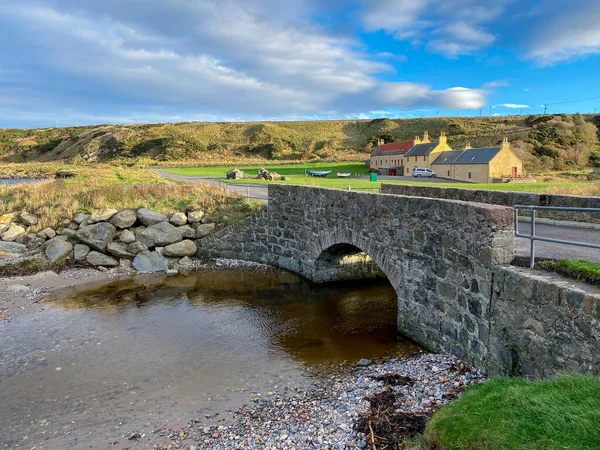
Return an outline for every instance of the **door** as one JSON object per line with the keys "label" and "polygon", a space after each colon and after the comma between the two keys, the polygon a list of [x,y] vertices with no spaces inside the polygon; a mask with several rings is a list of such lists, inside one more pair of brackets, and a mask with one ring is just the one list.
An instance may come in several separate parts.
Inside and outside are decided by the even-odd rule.
{"label": "door", "polygon": [[517,167],[512,167],[512,179],[516,179],[517,175]]}

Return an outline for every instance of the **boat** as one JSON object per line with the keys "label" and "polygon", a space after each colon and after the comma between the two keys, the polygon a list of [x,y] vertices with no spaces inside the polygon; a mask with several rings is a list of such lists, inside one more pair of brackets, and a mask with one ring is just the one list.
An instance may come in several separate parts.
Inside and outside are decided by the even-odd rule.
{"label": "boat", "polygon": [[305,172],[306,176],[315,177],[327,177],[331,171],[320,171],[305,169]]}
{"label": "boat", "polygon": [[346,178],[351,176],[351,173],[339,173],[338,171],[337,176],[337,177]]}

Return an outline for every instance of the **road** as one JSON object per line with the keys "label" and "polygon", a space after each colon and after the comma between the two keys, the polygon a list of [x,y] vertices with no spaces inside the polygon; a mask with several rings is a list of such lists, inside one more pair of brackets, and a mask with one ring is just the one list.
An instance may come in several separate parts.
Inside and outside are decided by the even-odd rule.
{"label": "road", "polygon": [[[210,177],[185,176],[177,175],[154,169],[154,172],[168,178],[189,183],[208,183],[221,186],[229,191],[268,203],[268,189],[267,185],[245,184],[229,184]],[[540,258],[555,259],[566,258],[600,262],[600,249],[596,249],[536,241],[536,257]],[[544,237],[600,244],[600,230],[595,230],[575,227],[544,224],[536,222],[536,235]],[[530,241],[525,238],[515,238],[515,256],[530,257]],[[530,222],[519,221],[520,233],[528,234],[530,229]],[[400,177],[414,181],[413,177]],[[431,179],[421,179],[421,181],[428,181]],[[391,177],[397,181],[399,177]]]}

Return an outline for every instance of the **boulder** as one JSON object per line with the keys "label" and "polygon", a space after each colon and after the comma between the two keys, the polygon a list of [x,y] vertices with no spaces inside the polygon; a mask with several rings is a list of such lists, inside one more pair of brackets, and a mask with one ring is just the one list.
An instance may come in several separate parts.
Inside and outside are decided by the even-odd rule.
{"label": "boulder", "polygon": [[6,255],[19,255],[25,252],[27,248],[25,245],[13,242],[6,242],[0,241],[0,259]]}
{"label": "boulder", "polygon": [[119,261],[112,257],[96,251],[90,251],[86,257],[86,261],[90,264],[94,266],[114,267],[119,265]]}
{"label": "boulder", "polygon": [[29,234],[28,236],[27,243],[27,247],[29,251],[35,250],[41,247],[46,241],[42,238],[35,234]]}
{"label": "boulder", "polygon": [[112,255],[116,257],[123,258],[133,258],[135,255],[127,250],[127,244],[113,242],[107,245],[107,251]]}
{"label": "boulder", "polygon": [[67,219],[64,219],[60,221],[59,226],[61,228],[65,228],[69,226],[71,222],[71,221]]}
{"label": "boulder", "polygon": [[39,220],[37,216],[34,215],[27,212],[22,212],[19,216],[20,221],[27,226],[32,226],[37,224]]}
{"label": "boulder", "polygon": [[57,233],[56,232],[54,229],[48,227],[46,228],[45,228],[38,233],[38,236],[43,239],[51,239],[55,237]]}
{"label": "boulder", "polygon": [[149,250],[148,249],[148,247],[139,241],[135,241],[127,245],[127,251],[133,254],[137,254],[143,251]]}
{"label": "boulder", "polygon": [[208,224],[199,225],[196,231],[198,233],[196,234],[197,238],[202,238],[209,235],[210,234],[214,231],[216,227],[215,223],[212,223]]}
{"label": "boulder", "polygon": [[14,223],[10,223],[7,230],[1,235],[2,240],[5,241],[14,241],[20,236],[25,234],[26,230],[21,226]]}
{"label": "boulder", "polygon": [[203,211],[198,210],[196,211],[189,212],[187,216],[190,223],[196,223],[200,222],[204,218],[205,214]]}
{"label": "boulder", "polygon": [[79,224],[78,224],[75,222],[71,222],[68,226],[68,228],[72,230],[75,230],[79,229]]}
{"label": "boulder", "polygon": [[120,235],[119,239],[122,243],[126,244],[130,244],[136,240],[135,236],[133,232],[129,230],[124,230]]}
{"label": "boulder", "polygon": [[150,226],[155,225],[162,222],[168,222],[167,216],[163,214],[155,212],[145,208],[140,208],[137,212],[137,216],[141,223],[146,226]]}
{"label": "boulder", "polygon": [[183,237],[183,231],[167,222],[161,222],[147,228],[137,236],[137,239],[149,248],[157,246],[163,246],[175,243],[181,241]]}
{"label": "boulder", "polygon": [[130,268],[132,265],[132,260],[123,258],[119,260],[119,267],[124,268]]}
{"label": "boulder", "polygon": [[132,230],[136,236],[137,235],[142,232],[148,227],[142,225],[137,227],[136,227],[132,229]]}
{"label": "boulder", "polygon": [[195,229],[188,225],[183,225],[185,226],[177,227],[182,231],[183,235],[182,234],[183,238],[185,238],[192,239],[196,237],[196,229]]}
{"label": "boulder", "polygon": [[156,252],[152,252],[147,250],[140,253],[134,258],[133,262],[133,266],[138,272],[145,273],[163,272],[168,270],[168,263],[164,256],[161,255]]}
{"label": "boulder", "polygon": [[9,225],[5,225],[4,224],[0,225],[0,235],[1,235],[6,231],[7,231],[9,227],[7,226]]}
{"label": "boulder", "polygon": [[82,213],[81,212],[74,215],[76,216],[73,217],[73,221],[80,225],[85,222],[87,222],[90,217],[90,214]]}
{"label": "boulder", "polygon": [[83,243],[98,251],[105,251],[108,244],[113,241],[116,231],[115,227],[112,224],[105,222],[89,225],[79,229],[76,233],[76,237]]}
{"label": "boulder", "polygon": [[50,262],[56,262],[64,259],[68,257],[73,249],[73,245],[65,240],[55,238],[50,240],[45,243],[44,253]]}
{"label": "boulder", "polygon": [[106,208],[102,209],[93,211],[89,218],[87,220],[90,225],[95,223],[107,221],[111,219],[118,211],[112,208]]}
{"label": "boulder", "polygon": [[187,256],[185,256],[178,261],[178,264],[182,266],[187,267],[191,266],[193,262],[191,258]]}
{"label": "boulder", "polygon": [[74,259],[78,261],[83,260],[84,260],[91,250],[89,246],[82,244],[76,244],[74,247]]}
{"label": "boulder", "polygon": [[177,257],[192,256],[196,254],[197,250],[197,245],[193,241],[189,240],[183,240],[183,241],[169,245],[164,247],[164,255],[170,257]]}
{"label": "boulder", "polygon": [[61,235],[67,238],[68,239],[75,239],[76,235],[76,231],[69,228],[66,228],[61,231]]}
{"label": "boulder", "polygon": [[16,215],[13,213],[9,213],[0,216],[0,225],[7,225],[13,221],[15,219]]}
{"label": "boulder", "polygon": [[118,229],[124,229],[133,226],[137,219],[137,216],[135,212],[131,210],[124,210],[117,213],[110,219],[110,223],[114,225]]}
{"label": "boulder", "polygon": [[187,216],[183,213],[180,212],[173,214],[170,219],[170,223],[176,226],[181,226],[186,224],[187,222]]}

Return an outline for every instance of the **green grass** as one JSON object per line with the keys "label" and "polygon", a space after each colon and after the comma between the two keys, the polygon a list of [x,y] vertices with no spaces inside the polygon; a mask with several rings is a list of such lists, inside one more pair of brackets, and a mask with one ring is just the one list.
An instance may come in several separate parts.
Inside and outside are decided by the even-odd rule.
{"label": "green grass", "polygon": [[600,450],[600,376],[568,375],[549,380],[532,382],[521,379],[493,379],[484,384],[468,389],[460,399],[443,407],[435,413],[425,432],[427,448],[441,450]]}
{"label": "green grass", "polygon": [[[275,183],[301,185],[307,185],[341,189],[345,189],[349,186],[356,189],[379,188],[382,183],[393,184],[421,185],[480,190],[490,190],[563,194],[582,195],[600,195],[600,182],[583,182],[573,181],[567,182],[501,183],[479,184],[450,182],[442,180],[432,182],[428,181],[390,180],[380,180],[376,182],[371,182],[367,179],[358,179],[368,175],[368,169],[364,163],[305,163],[296,165],[268,166],[264,167],[287,177],[287,181],[269,181],[252,179],[236,180],[225,180],[225,174],[232,166],[212,167],[197,167],[173,169],[165,169],[166,172],[187,176],[198,176],[217,177],[228,183],[242,183],[265,184]],[[328,170],[333,171],[327,178],[311,177],[305,177],[305,169]],[[244,171],[246,176],[255,176],[258,166],[237,167]],[[353,174],[351,178],[336,178],[336,172],[349,172]],[[359,173],[359,177],[354,175]]]}
{"label": "green grass", "polygon": [[544,261],[538,265],[542,268],[556,272],[568,277],[588,283],[593,284],[600,285],[600,263],[581,260],[562,259],[557,261]]}

